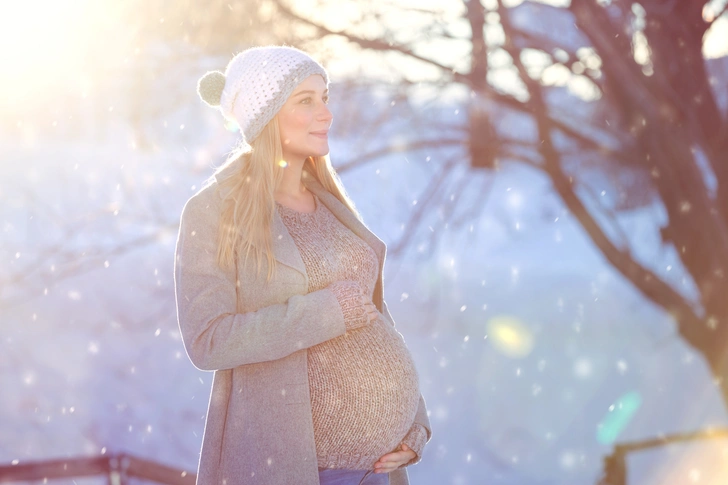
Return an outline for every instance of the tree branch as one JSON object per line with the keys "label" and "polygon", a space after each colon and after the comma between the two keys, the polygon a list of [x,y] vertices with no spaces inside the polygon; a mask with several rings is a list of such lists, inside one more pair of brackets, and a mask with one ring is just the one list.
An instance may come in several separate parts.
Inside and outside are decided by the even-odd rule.
{"label": "tree branch", "polygon": [[682,295],[675,291],[650,270],[637,263],[628,251],[618,249],[606,235],[600,226],[587,210],[574,191],[572,179],[563,172],[559,162],[560,158],[552,140],[550,119],[547,115],[547,108],[542,96],[540,85],[529,77],[526,69],[513,47],[511,40],[512,33],[507,10],[498,0],[498,9],[506,36],[505,48],[512,57],[522,79],[529,90],[532,110],[537,122],[538,130],[542,142],[540,151],[544,160],[543,170],[550,176],[556,190],[572,214],[577,218],[592,240],[613,266],[635,285],[647,298],[668,311],[675,317],[677,325],[689,343],[698,348],[701,319],[695,314],[692,308]]}

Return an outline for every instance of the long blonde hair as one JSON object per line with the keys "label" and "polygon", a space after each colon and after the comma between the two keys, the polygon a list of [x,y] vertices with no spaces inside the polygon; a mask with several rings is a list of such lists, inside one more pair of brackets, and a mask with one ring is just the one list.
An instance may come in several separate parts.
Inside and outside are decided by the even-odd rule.
{"label": "long blonde hair", "polygon": [[[282,146],[277,114],[250,144],[237,149],[216,172],[220,172],[240,158],[241,169],[220,182],[219,187],[229,194],[223,200],[220,215],[218,241],[217,262],[220,267],[229,268],[235,265],[240,255],[244,254],[246,264],[252,252],[256,260],[258,277],[265,257],[268,264],[267,283],[275,276],[277,264],[272,249],[272,235],[271,228],[275,210],[274,192],[283,179],[284,167],[279,163],[283,158]],[[325,155],[320,157],[308,157],[304,163],[304,169],[313,175],[323,187],[341,202],[361,221],[361,217],[353,202],[348,196],[338,175],[331,165],[329,157]],[[304,170],[302,177],[308,175]]]}

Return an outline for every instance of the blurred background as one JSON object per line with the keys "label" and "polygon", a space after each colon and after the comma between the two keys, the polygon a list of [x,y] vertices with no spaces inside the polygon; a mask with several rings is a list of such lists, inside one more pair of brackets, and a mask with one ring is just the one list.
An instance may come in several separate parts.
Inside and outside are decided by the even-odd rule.
{"label": "blurred background", "polygon": [[[196,81],[208,70],[223,70],[233,54],[254,45],[288,44],[308,51],[330,71],[332,113],[331,159],[368,226],[388,245],[384,296],[416,362],[434,433],[419,464],[409,468],[411,484],[584,485],[602,483],[654,485],[728,482],[728,18],[726,0],[531,0],[225,0],[83,0],[19,2],[0,1],[0,225],[0,466],[19,466],[32,461],[129,453],[195,473],[213,374],[196,370],[185,355],[176,318],[172,258],[182,206],[235,146],[240,134],[196,96]],[[68,478],[53,483],[99,483],[104,478]]]}

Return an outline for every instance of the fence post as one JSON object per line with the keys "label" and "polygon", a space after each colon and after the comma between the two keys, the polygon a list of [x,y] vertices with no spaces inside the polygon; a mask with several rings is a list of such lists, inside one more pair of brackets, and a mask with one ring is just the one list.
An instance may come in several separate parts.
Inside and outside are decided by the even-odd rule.
{"label": "fence post", "polygon": [[129,457],[122,453],[117,455],[111,455],[109,458],[109,468],[108,485],[127,485],[128,481],[128,476],[127,471],[129,467],[130,461]]}
{"label": "fence post", "polygon": [[626,485],[626,473],[625,452],[619,447],[615,447],[614,453],[604,458],[604,477],[600,480],[599,485]]}
{"label": "fence post", "polygon": [[120,479],[118,469],[119,468],[118,459],[115,455],[110,455],[108,459],[108,466],[109,470],[108,477],[108,485],[120,485]]}

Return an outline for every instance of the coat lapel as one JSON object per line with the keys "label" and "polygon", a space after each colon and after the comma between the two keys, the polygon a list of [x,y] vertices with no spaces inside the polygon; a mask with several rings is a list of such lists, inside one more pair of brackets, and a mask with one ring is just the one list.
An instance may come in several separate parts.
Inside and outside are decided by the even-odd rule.
{"label": "coat lapel", "polygon": [[[374,234],[343,204],[332,194],[321,185],[313,174],[307,173],[302,179],[305,186],[315,194],[319,199],[337,218],[343,224],[372,247],[379,259],[381,272],[386,251],[386,244]],[[296,245],[279,214],[275,211],[272,226],[272,247],[276,260],[299,271],[308,279],[304,262]],[[219,183],[240,169],[241,162],[239,158],[214,174],[215,179]],[[225,198],[230,192],[219,190],[220,197]]]}

